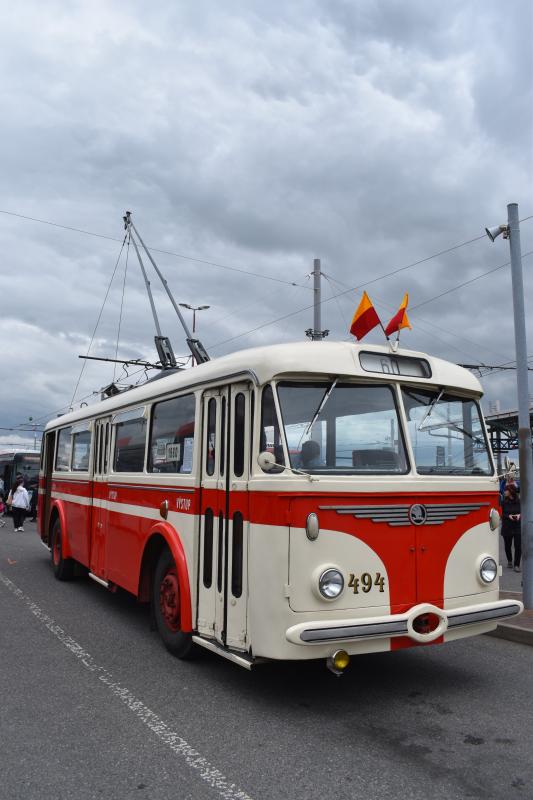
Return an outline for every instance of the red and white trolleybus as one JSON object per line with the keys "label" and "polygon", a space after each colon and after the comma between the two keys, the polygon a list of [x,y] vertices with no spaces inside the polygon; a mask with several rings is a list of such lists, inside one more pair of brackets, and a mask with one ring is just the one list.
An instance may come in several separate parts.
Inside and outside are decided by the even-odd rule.
{"label": "red and white trolleybus", "polygon": [[455,365],[415,351],[349,343],[305,342],[245,350],[164,377],[48,423],[45,431],[40,478],[39,529],[58,579],[71,579],[78,564],[107,589],[121,587],[152,606],[153,619],[168,650],[185,658],[196,643],[247,667],[262,659],[326,659],[333,670],[343,670],[351,655],[445,642],[493,630],[499,619],[521,613],[522,603],[498,598],[498,483],[479,404],[481,387],[475,376]]}

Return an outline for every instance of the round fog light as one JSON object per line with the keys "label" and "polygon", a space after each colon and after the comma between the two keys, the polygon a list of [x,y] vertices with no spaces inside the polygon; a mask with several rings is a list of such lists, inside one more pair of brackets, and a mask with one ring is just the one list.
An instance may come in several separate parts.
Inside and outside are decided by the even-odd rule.
{"label": "round fog light", "polygon": [[324,571],[320,576],[318,584],[321,595],[327,599],[335,599],[340,595],[344,587],[344,579],[342,574],[338,569],[331,568]]}
{"label": "round fog light", "polygon": [[336,651],[332,657],[333,666],[339,670],[343,670],[347,668],[350,662],[350,657],[347,652],[343,650],[338,650],[340,651]]}
{"label": "round fog light", "polygon": [[492,583],[495,579],[497,575],[498,571],[498,567],[496,561],[491,557],[486,557],[481,563],[479,570],[481,579],[486,583]]}

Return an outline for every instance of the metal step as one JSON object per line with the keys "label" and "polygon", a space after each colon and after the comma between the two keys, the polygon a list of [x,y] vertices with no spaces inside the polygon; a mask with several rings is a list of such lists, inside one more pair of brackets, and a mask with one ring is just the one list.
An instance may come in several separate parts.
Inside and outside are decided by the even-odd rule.
{"label": "metal step", "polygon": [[197,635],[193,635],[192,638],[193,642],[208,650],[217,654],[251,671],[251,669],[255,661],[255,659],[244,653],[238,653],[228,650],[218,643],[211,640],[208,640]]}

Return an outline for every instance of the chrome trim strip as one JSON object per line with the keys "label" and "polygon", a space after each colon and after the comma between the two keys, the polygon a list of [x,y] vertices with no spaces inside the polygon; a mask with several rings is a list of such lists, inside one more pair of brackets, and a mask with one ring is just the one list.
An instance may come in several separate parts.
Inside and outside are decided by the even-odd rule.
{"label": "chrome trim strip", "polygon": [[448,613],[448,627],[451,628],[464,625],[474,624],[478,622],[489,621],[495,619],[510,617],[521,613],[520,606],[515,601],[506,606],[494,609],[482,610],[475,612],[453,614],[453,612]]}
{"label": "chrome trim strip", "polygon": [[140,484],[112,483],[108,483],[109,488],[141,489],[147,491],[158,491],[174,493],[195,493],[195,488],[183,488],[151,486]]}
{"label": "chrome trim strip", "polygon": [[311,646],[334,641],[353,641],[386,637],[407,636],[415,641],[430,642],[436,638],[434,633],[424,634],[417,634],[413,627],[413,623],[420,614],[436,613],[444,624],[441,635],[445,634],[446,629],[455,629],[464,628],[477,623],[490,623],[502,618],[515,616],[523,612],[523,605],[521,601],[498,600],[449,610],[423,603],[416,605],[401,615],[387,615],[365,619],[332,620],[322,623],[316,620],[310,620],[293,625],[286,630],[286,640],[295,644]]}
{"label": "chrome trim strip", "polygon": [[326,642],[330,640],[366,638],[370,637],[387,636],[395,636],[406,635],[408,630],[406,621],[399,622],[388,622],[341,627],[315,629],[303,630],[300,636],[301,640],[305,642]]}
{"label": "chrome trim strip", "polygon": [[91,478],[81,479],[59,478],[52,476],[52,483],[55,482],[73,483],[75,484],[82,485],[87,484],[91,482]]}

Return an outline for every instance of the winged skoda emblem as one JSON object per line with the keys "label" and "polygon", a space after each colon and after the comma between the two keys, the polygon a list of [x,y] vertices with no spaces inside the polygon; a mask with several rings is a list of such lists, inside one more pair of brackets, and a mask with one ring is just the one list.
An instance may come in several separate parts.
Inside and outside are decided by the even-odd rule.
{"label": "winged skoda emblem", "polygon": [[479,509],[489,503],[457,503],[453,504],[441,503],[433,503],[425,504],[416,503],[412,504],[376,505],[342,506],[319,506],[319,510],[329,510],[334,511],[340,515],[350,515],[358,519],[370,520],[375,523],[386,523],[392,527],[400,527],[412,525],[440,525],[444,523],[469,514]]}

